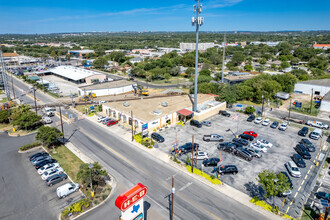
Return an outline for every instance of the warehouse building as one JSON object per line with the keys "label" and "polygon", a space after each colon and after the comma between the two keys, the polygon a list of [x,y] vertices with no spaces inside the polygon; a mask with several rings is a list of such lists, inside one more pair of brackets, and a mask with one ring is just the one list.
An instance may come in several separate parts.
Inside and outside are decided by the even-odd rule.
{"label": "warehouse building", "polygon": [[84,57],[88,54],[92,54],[96,52],[93,50],[70,50],[69,49],[68,54],[74,56],[72,57],[81,58],[86,58]]}
{"label": "warehouse building", "polygon": [[321,102],[320,111],[323,111],[330,112],[330,90],[323,98]]}
{"label": "warehouse building", "polygon": [[318,80],[314,80],[302,81],[295,84],[294,90],[296,93],[307,94],[311,95],[313,91],[313,95],[324,96],[330,91],[330,79],[320,79]]}
{"label": "warehouse building", "polygon": [[134,90],[133,87],[138,85],[134,82],[132,82],[125,80],[115,80],[117,81],[112,81],[101,83],[89,85],[85,85],[78,87],[78,94],[79,96],[83,96],[90,93],[95,93],[95,95],[99,97],[99,96],[116,95],[131,92]]}
{"label": "warehouse building", "polygon": [[[196,43],[180,43],[180,49],[183,51],[192,51],[196,50]],[[198,50],[201,51],[207,50],[208,48],[212,48],[216,46],[216,44],[214,43],[199,43],[198,46]]]}

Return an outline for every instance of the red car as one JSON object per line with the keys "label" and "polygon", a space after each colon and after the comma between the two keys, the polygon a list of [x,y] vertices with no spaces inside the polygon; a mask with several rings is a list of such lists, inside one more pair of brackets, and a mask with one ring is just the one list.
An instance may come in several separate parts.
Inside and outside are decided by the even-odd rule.
{"label": "red car", "polygon": [[255,137],[255,138],[259,135],[253,131],[245,131],[242,133]]}
{"label": "red car", "polygon": [[118,123],[118,120],[111,120],[107,123],[107,127],[108,126],[114,125]]}

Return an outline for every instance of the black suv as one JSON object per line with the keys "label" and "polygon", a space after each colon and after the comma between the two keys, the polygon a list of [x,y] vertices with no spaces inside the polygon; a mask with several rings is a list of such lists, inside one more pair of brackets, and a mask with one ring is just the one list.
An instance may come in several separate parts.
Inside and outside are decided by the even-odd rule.
{"label": "black suv", "polygon": [[249,142],[243,139],[235,138],[231,141],[236,142],[242,145],[246,146],[250,143]]}
{"label": "black suv", "polygon": [[300,142],[303,146],[304,144],[305,149],[306,147],[308,151],[311,152],[315,152],[315,150],[316,150],[314,145],[312,144],[313,143],[308,140],[310,139],[303,138]]}
{"label": "black suv", "polygon": [[230,117],[230,113],[228,113],[228,112],[224,110],[220,110],[219,113],[221,115],[228,117]]}
{"label": "black suv", "polygon": [[48,156],[50,155],[46,152],[40,152],[38,153],[37,153],[31,156],[30,155],[30,159],[29,157],[30,161],[32,161],[38,157],[43,156]]}
{"label": "black suv", "polygon": [[60,174],[55,174],[51,176],[46,179],[46,184],[49,186],[51,186],[64,180],[67,179],[67,175],[64,173],[58,173]]}
{"label": "black suv", "polygon": [[278,121],[273,121],[273,122],[270,126],[271,128],[276,129],[278,127],[279,123]]}
{"label": "black suv", "polygon": [[249,140],[249,141],[253,141],[254,139],[254,137],[247,134],[241,134],[238,136],[242,139]]}
{"label": "black suv", "polygon": [[165,140],[164,139],[160,134],[156,133],[152,133],[151,135],[151,139],[152,138],[156,141],[160,143],[164,142]]}
{"label": "black suv", "polygon": [[226,166],[221,166],[219,170],[218,168],[217,170],[220,175],[227,174],[231,174],[236,175],[238,172],[238,170],[236,166],[234,165],[224,165]]}
{"label": "black suv", "polygon": [[303,127],[300,131],[299,129],[298,135],[302,136],[306,136],[307,135],[309,130],[308,127]]}
{"label": "black suv", "polygon": [[217,165],[220,160],[219,158],[211,158],[203,160],[203,162],[202,162],[204,166],[208,167],[209,166],[217,166]]}
{"label": "black suv", "polygon": [[252,122],[255,118],[255,115],[250,115],[247,119],[248,122]]}
{"label": "black suv", "polygon": [[305,168],[306,166],[306,164],[303,159],[299,154],[294,154],[292,157],[292,159],[298,167]]}
{"label": "black suv", "polygon": [[230,142],[222,142],[224,143],[220,143],[218,146],[219,151],[220,149],[226,152],[232,153],[235,149],[236,147],[236,145]]}
{"label": "black suv", "polygon": [[298,154],[299,154],[305,159],[311,159],[311,156],[307,149],[301,144],[299,142],[296,146],[296,150]]}
{"label": "black suv", "polygon": [[201,128],[202,126],[202,125],[199,121],[195,120],[191,120],[190,123],[191,126],[196,126],[194,127]]}
{"label": "black suv", "polygon": [[253,154],[247,150],[241,147],[242,148],[237,148],[235,154],[235,155],[240,157],[248,161],[251,161],[253,158]]}
{"label": "black suv", "polygon": [[51,159],[49,160],[45,160],[40,162],[35,165],[35,168],[38,169],[47,164],[51,163],[55,163],[58,161],[55,159]]}
{"label": "black suv", "polygon": [[[183,153],[192,152],[192,143],[188,142],[190,143],[185,143],[185,144],[179,147],[178,146],[177,152],[181,152],[180,151]],[[198,151],[199,147],[199,144],[198,143],[194,143],[194,150],[195,152]],[[171,151],[173,152],[176,150]]]}

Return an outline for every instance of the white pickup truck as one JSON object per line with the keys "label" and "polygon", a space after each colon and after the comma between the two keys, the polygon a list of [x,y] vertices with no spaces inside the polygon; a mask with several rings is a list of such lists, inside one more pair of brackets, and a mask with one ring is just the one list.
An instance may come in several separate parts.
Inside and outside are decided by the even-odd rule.
{"label": "white pickup truck", "polygon": [[205,135],[203,136],[203,140],[207,142],[212,141],[218,142],[222,142],[224,141],[224,137],[220,135],[214,134],[210,134],[212,135]]}
{"label": "white pickup truck", "polygon": [[328,125],[321,122],[317,121],[308,120],[306,123],[306,125],[307,125],[323,129],[329,129],[329,126]]}

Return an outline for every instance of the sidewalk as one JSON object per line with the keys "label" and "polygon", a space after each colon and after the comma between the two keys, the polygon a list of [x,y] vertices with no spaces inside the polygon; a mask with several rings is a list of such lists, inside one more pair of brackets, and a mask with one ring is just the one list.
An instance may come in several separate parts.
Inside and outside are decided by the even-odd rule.
{"label": "sidewalk", "polygon": [[[193,178],[197,179],[198,181],[202,182],[207,185],[229,197],[246,206],[257,211],[262,214],[268,219],[281,219],[281,217],[269,212],[258,206],[257,206],[250,202],[252,198],[248,195],[225,184],[221,185],[215,185],[211,183],[202,177],[189,173],[185,167],[176,163],[171,160],[169,155],[155,148],[149,149],[143,146],[136,142],[132,142],[131,131],[130,129],[124,128],[121,126],[116,125],[111,127],[111,129],[105,129],[106,131],[112,133],[129,142],[139,148],[139,149],[149,153],[154,157],[168,164]],[[96,124],[104,129],[104,124],[97,123],[97,116],[93,116],[91,117],[86,117],[86,119]]]}

